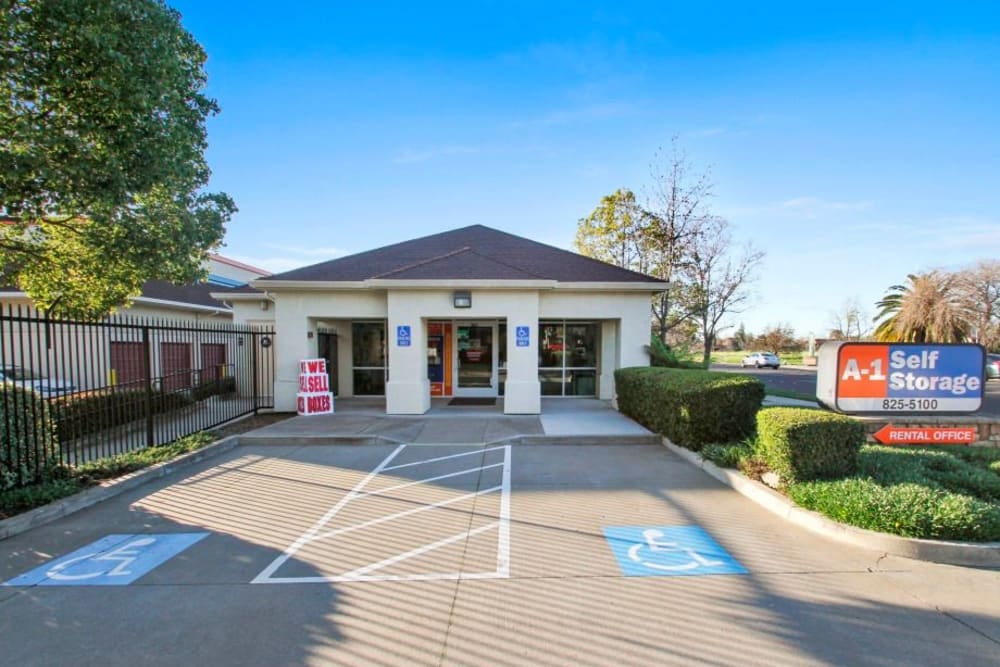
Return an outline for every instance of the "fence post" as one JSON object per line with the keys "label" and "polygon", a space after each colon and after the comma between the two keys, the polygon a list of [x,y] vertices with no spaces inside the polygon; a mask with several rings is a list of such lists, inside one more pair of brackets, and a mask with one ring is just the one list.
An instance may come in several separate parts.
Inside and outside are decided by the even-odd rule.
{"label": "fence post", "polygon": [[152,364],[150,344],[149,326],[145,324],[142,328],[143,358],[144,362],[145,396],[146,432],[147,447],[151,447],[155,444],[154,431],[154,423],[152,405]]}
{"label": "fence post", "polygon": [[258,385],[257,354],[258,336],[260,332],[255,331],[248,337],[251,345],[251,371],[252,389],[253,411],[255,416],[258,415],[259,408]]}

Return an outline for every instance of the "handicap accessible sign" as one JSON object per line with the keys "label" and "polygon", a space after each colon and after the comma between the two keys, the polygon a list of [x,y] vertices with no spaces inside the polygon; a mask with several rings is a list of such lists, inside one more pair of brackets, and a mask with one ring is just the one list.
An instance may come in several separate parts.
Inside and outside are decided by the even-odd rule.
{"label": "handicap accessible sign", "polygon": [[603,528],[604,534],[624,576],[693,576],[719,574],[748,574],[747,570],[723,549],[708,533],[698,526],[619,526]]}
{"label": "handicap accessible sign", "polygon": [[530,347],[530,327],[526,326],[516,326],[516,347]]}
{"label": "handicap accessible sign", "polygon": [[105,586],[128,585],[210,534],[206,532],[193,533],[151,534],[112,534],[6,582],[3,586]]}
{"label": "handicap accessible sign", "polygon": [[408,325],[399,325],[397,328],[397,346],[402,347],[410,347],[412,338],[411,333],[411,327]]}

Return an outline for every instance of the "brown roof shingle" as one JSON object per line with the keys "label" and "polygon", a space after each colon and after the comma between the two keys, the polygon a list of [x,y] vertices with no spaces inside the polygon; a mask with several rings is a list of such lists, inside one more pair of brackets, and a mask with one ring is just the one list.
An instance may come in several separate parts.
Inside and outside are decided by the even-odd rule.
{"label": "brown roof shingle", "polygon": [[269,276],[267,281],[362,281],[372,279],[453,280],[551,280],[561,282],[593,282],[660,283],[658,279],[521,237],[480,225],[472,225]]}

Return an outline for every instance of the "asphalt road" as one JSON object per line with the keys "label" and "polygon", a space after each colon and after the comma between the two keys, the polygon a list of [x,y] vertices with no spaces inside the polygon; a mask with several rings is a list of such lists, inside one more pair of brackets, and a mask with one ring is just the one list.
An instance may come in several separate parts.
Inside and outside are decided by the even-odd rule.
{"label": "asphalt road", "polygon": [[[777,370],[767,369],[742,368],[738,365],[726,364],[712,364],[712,370],[750,374],[761,379],[767,387],[806,394],[810,396],[815,396],[816,390],[816,369],[792,368],[782,368]],[[986,382],[986,389],[983,406],[977,414],[1000,417],[1000,380],[991,380]]]}
{"label": "asphalt road", "polygon": [[913,561],[821,538],[764,510],[658,445],[309,445],[242,446],[68,517],[0,542],[0,612],[3,664],[40,666],[229,665],[241,667],[288,665],[504,665],[603,667],[607,665],[762,665],[775,666],[1000,665],[1000,579],[996,572]]}

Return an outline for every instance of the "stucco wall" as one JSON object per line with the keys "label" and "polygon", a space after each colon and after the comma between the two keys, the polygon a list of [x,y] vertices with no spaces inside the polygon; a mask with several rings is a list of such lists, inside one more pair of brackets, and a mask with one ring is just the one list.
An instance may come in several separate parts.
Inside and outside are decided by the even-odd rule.
{"label": "stucco wall", "polygon": [[[599,398],[614,398],[613,374],[614,368],[649,364],[645,347],[649,342],[649,297],[648,293],[471,289],[472,308],[455,309],[452,289],[392,289],[331,292],[275,292],[273,308],[276,330],[276,410],[294,410],[298,378],[297,360],[317,356],[317,327],[334,328],[338,334],[339,382],[340,395],[352,396],[350,320],[387,320],[387,356],[390,369],[386,392],[387,412],[401,414],[421,414],[430,408],[430,389],[427,377],[426,325],[428,320],[505,320],[508,330],[506,355],[507,359],[504,411],[511,414],[537,414],[540,410],[540,388],[538,378],[538,321],[546,319],[592,320],[601,322],[601,357],[599,373]],[[518,348],[514,332],[518,326],[530,327],[530,345]],[[256,307],[256,316],[262,315],[256,302],[251,308],[234,303],[235,319],[239,322]],[[399,326],[409,327],[409,345],[399,345]]]}

